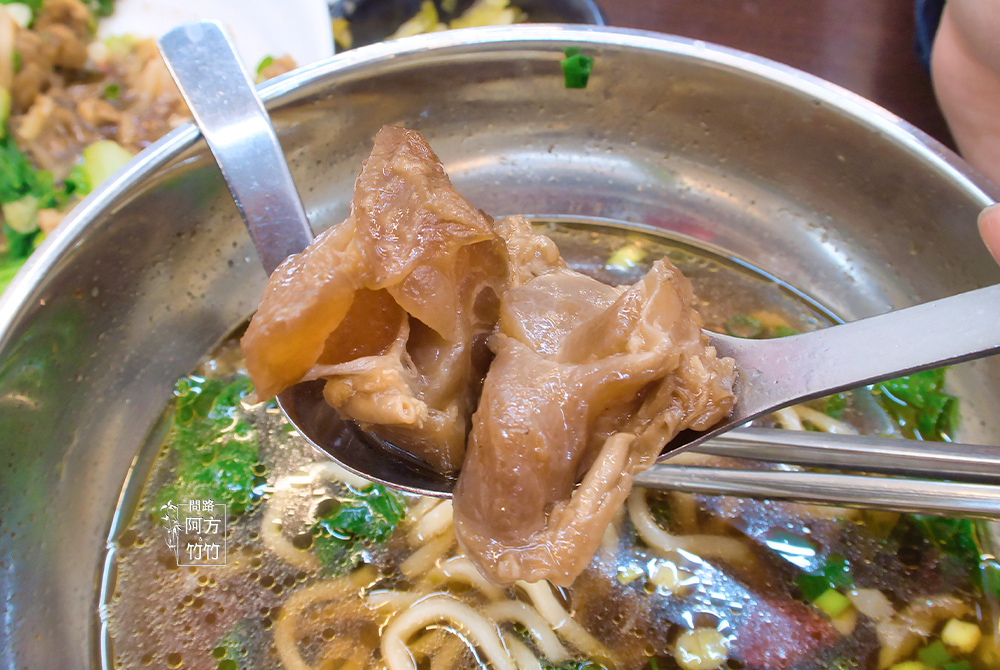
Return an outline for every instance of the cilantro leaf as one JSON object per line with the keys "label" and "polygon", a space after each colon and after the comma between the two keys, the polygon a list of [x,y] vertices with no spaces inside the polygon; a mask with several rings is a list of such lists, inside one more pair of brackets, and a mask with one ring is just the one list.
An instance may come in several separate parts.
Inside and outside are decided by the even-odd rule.
{"label": "cilantro leaf", "polygon": [[0,203],[6,203],[13,202],[32,192],[36,186],[35,172],[31,164],[16,146],[9,136],[0,139]]}
{"label": "cilantro leaf", "polygon": [[360,562],[362,551],[371,545],[385,543],[406,512],[406,500],[398,493],[378,484],[373,484],[361,491],[349,487],[346,493],[337,497],[335,507],[315,523],[312,530],[315,550],[323,565],[338,572],[352,568]]}
{"label": "cilantro leaf", "polygon": [[938,368],[875,384],[873,390],[875,396],[885,410],[902,428],[907,438],[940,441],[951,441],[957,429],[959,420],[958,398],[944,392],[945,378],[945,368]]}
{"label": "cilantro leaf", "polygon": [[911,520],[923,536],[927,540],[943,554],[956,562],[966,571],[973,586],[991,597],[1000,597],[1000,564],[990,556],[984,556],[977,522],[969,519],[939,517],[918,515],[911,515]]}
{"label": "cilantro leaf", "polygon": [[259,500],[266,480],[255,473],[254,468],[258,463],[258,440],[244,414],[241,402],[252,390],[252,384],[246,376],[236,375],[228,379],[207,379],[195,376],[184,377],[175,384],[175,407],[172,424],[165,444],[176,459],[174,481],[159,492],[155,509],[170,499],[176,504],[195,499],[209,499],[227,506],[228,514],[239,515]]}

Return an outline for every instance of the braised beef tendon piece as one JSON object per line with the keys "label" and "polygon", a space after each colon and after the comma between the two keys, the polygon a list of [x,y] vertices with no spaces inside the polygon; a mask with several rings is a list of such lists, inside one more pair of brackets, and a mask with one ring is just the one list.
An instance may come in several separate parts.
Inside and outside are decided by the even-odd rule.
{"label": "braised beef tendon piece", "polygon": [[373,150],[357,179],[350,218],[319,236],[306,251],[286,260],[270,277],[260,305],[241,343],[258,398],[267,398],[302,380],[326,379],[325,398],[334,408],[446,472],[456,470],[462,463],[469,420],[485,369],[485,339],[496,323],[500,296],[510,274],[504,245],[494,233],[491,220],[456,193],[436,155],[417,132],[387,126],[378,133]]}
{"label": "braised beef tendon piece", "polygon": [[455,490],[454,511],[457,537],[483,573],[498,584],[545,579],[567,587],[586,566],[597,548],[603,529],[628,495],[634,474],[652,465],[665,443],[684,428],[706,429],[728,414],[733,404],[733,360],[718,358],[700,328],[702,320],[692,308],[692,286],[671,263],[661,259],[641,281],[626,289],[612,287],[561,266],[531,277],[503,294],[498,332],[490,341],[495,357],[487,375],[469,441],[468,452]]}

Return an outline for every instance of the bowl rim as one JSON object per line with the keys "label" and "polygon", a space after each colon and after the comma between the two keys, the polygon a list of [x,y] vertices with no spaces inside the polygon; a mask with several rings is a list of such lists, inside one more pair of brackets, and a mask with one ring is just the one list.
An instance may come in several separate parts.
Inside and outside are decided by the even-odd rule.
{"label": "bowl rim", "polygon": [[[841,86],[782,63],[733,48],[694,39],[650,31],[593,25],[565,24],[524,24],[460,29],[427,34],[360,47],[297,69],[258,86],[258,92],[268,110],[275,111],[338,79],[363,75],[370,68],[379,69],[394,61],[404,66],[440,55],[536,48],[550,50],[557,61],[564,47],[614,47],[676,55],[741,72],[763,79],[780,87],[809,96],[893,141],[924,160],[928,166],[962,187],[984,207],[1000,200],[1000,188],[942,143],[887,109]],[[26,262],[5,291],[0,294],[0,353],[9,347],[12,332],[39,299],[35,292],[64,256],[78,244],[88,228],[101,214],[125,203],[131,191],[193,147],[203,138],[193,122],[186,122],[143,150],[119,171],[80,202],[65,218],[56,233],[49,236]]]}

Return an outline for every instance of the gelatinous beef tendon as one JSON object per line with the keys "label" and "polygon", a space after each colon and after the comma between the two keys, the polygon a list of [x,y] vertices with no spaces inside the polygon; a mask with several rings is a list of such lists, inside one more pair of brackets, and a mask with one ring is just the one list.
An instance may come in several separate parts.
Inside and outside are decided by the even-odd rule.
{"label": "gelatinous beef tendon", "polygon": [[692,307],[692,286],[669,261],[659,260],[643,279],[630,288],[615,288],[554,263],[523,276],[527,280],[503,293],[498,331],[489,341],[496,356],[486,377],[478,410],[474,414],[466,459],[455,490],[454,509],[458,539],[485,575],[498,584],[546,579],[568,586],[589,562],[611,517],[626,499],[634,474],[652,465],[664,445],[683,428],[707,429],[728,414],[733,402],[733,360],[718,358],[701,330],[701,320]]}
{"label": "gelatinous beef tendon", "polygon": [[443,471],[455,471],[462,463],[469,420],[489,357],[484,342],[496,323],[500,296],[509,274],[505,248],[493,232],[491,220],[455,192],[438,158],[418,132],[384,126],[357,180],[350,218],[319,236],[306,251],[286,260],[270,277],[258,310],[241,342],[258,398],[269,398],[301,380],[326,379],[325,400],[344,415],[369,427]]}

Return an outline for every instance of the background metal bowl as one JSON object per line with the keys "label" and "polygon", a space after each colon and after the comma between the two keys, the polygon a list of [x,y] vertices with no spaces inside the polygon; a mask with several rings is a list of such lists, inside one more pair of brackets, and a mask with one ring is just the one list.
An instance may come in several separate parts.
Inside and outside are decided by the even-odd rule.
{"label": "background metal bowl", "polygon": [[[978,210],[1000,194],[954,155],[894,116],[834,86],[771,62],[703,43],[636,32],[549,26],[522,26],[436,34],[359,49],[269,83],[263,90],[311,218],[319,230],[346,216],[353,180],[379,126],[388,122],[422,130],[443,159],[459,191],[490,214],[526,213],[612,219],[658,227],[746,260],[790,283],[847,320],[1000,281],[1000,272],[981,245],[974,226]],[[4,667],[62,668],[97,662],[100,642],[94,614],[110,516],[138,448],[156,424],[176,378],[252,312],[265,279],[230,197],[194,128],[186,125],[143,153],[119,178],[92,195],[32,259],[0,301],[0,661]],[[1000,366],[994,360],[963,366],[952,375],[953,389],[965,398],[965,441],[996,441],[1000,435]],[[565,90],[559,63],[566,46],[579,46],[597,61],[587,89]]]}

